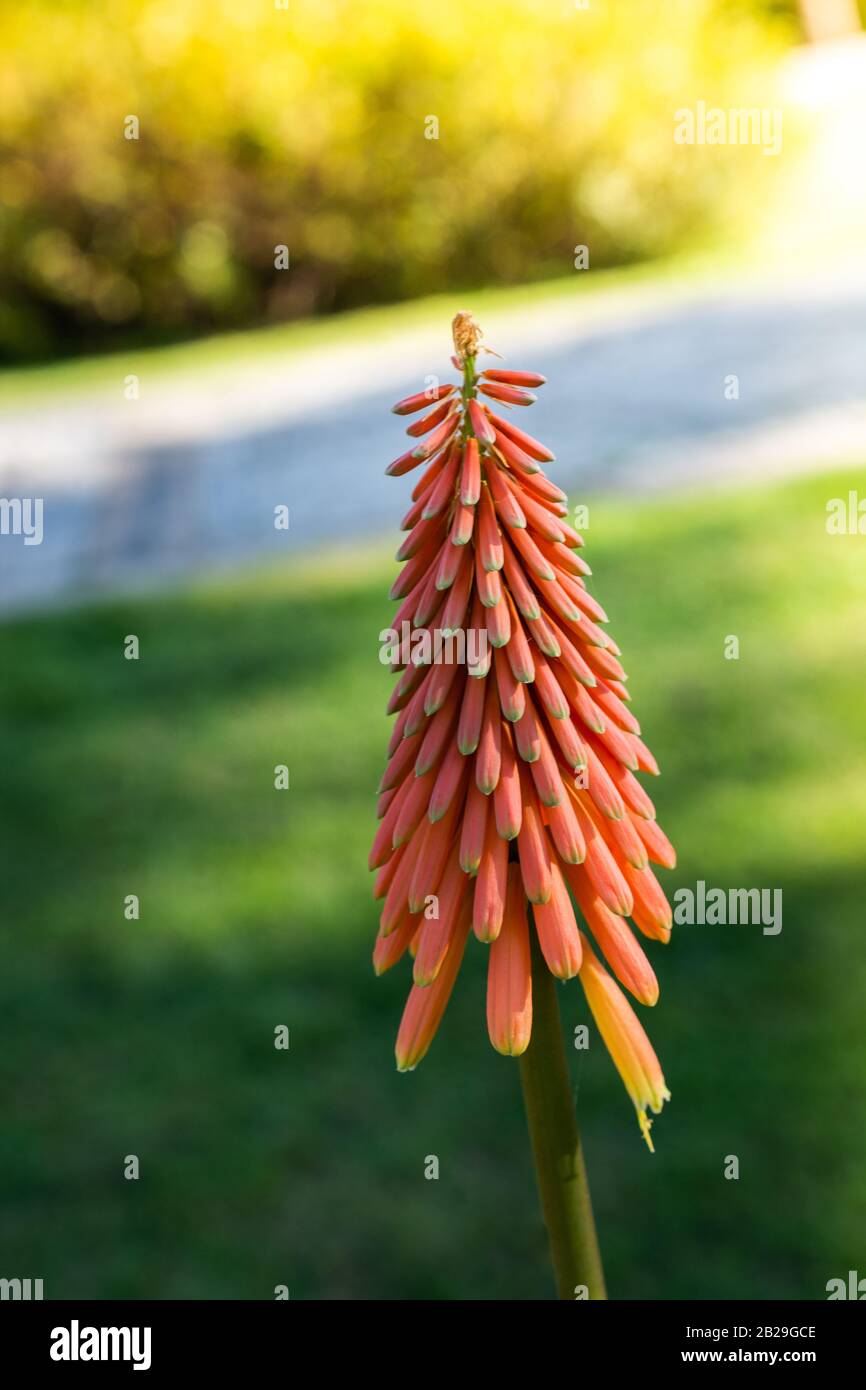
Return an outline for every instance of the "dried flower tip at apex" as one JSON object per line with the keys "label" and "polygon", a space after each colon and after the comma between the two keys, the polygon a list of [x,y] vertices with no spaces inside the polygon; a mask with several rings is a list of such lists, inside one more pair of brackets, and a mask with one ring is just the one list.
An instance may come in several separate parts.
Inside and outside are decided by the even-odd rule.
{"label": "dried flower tip at apex", "polygon": [[464,362],[468,357],[474,357],[477,353],[483,337],[483,331],[470,311],[459,311],[454,317],[452,323],[452,333],[456,356]]}

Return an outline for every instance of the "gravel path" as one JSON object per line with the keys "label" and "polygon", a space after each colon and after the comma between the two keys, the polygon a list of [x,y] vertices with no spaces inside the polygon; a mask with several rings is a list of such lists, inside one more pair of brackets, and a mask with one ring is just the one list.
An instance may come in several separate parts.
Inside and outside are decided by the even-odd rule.
{"label": "gravel path", "polygon": [[[0,535],[0,607],[7,612],[158,584],[185,574],[242,565],[324,541],[394,532],[414,478],[388,480],[383,466],[403,449],[400,422],[388,412],[393,400],[421,386],[426,371],[447,372],[447,323],[440,330],[403,332],[395,340],[311,352],[299,359],[266,358],[231,375],[225,368],[160,384],[142,380],[140,400],[125,401],[121,381],[110,399],[95,395],[0,411],[0,498],[43,497],[43,543],[26,546],[19,535]],[[645,491],[703,486],[866,460],[866,275],[808,273],[799,280],[728,280],[716,288],[659,286],[536,305],[485,324],[489,338],[513,365],[541,370],[550,380],[525,423],[558,454],[552,475],[578,499],[586,489]],[[274,529],[274,507],[290,507],[289,532]],[[739,399],[726,399],[726,377],[739,378]]]}

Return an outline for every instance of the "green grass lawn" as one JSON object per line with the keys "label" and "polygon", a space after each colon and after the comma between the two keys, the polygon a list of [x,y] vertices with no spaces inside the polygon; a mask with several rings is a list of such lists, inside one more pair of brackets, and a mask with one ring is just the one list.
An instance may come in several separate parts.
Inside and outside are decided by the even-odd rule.
{"label": "green grass lawn", "polygon": [[[269,573],[0,628],[3,796],[1,1274],[44,1278],[46,1297],[268,1297],[283,1283],[295,1298],[547,1298],[551,1288],[514,1063],[490,1050],[484,1020],[484,948],[472,942],[442,1032],[417,1073],[397,1075],[391,1051],[409,975],[404,965],[377,981],[368,962],[377,918],[365,865],[388,726],[383,711],[391,681],[377,658],[394,561],[370,548],[318,556]],[[624,1090],[599,1041],[571,1062],[612,1297],[822,1298],[827,1279],[863,1265],[866,1229],[863,899],[866,868],[866,538],[827,536],[824,504],[862,479],[828,476],[771,490],[648,505],[599,498],[592,507],[587,554],[631,676],[636,710],[663,772],[651,791],[681,860],[664,884],[783,888],[784,929],[776,938],[749,927],[678,927],[668,948],[649,945],[663,991],[656,1010],[642,1010],[673,1094],[646,1152]],[[587,1013],[576,981],[559,996],[568,1033]],[[276,763],[291,766],[291,790],[273,789]],[[140,661],[123,660],[123,637],[140,636]],[[139,1155],[141,1179],[123,1180],[125,1155]],[[141,920],[124,920],[124,897],[140,896]],[[291,1028],[289,1052],[272,1047],[277,1024]],[[726,635],[739,636],[740,660],[723,659]],[[727,1155],[740,1157],[739,1181],[723,1177]],[[439,1182],[423,1178],[429,1154],[440,1160]]]}

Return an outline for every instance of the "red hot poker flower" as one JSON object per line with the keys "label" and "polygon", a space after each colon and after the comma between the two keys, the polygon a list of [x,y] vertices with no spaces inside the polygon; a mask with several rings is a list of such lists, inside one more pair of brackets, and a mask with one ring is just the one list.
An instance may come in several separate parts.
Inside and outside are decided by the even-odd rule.
{"label": "red hot poker flower", "polygon": [[[657,1002],[658,983],[627,919],[645,936],[667,942],[672,914],[649,862],[671,869],[676,856],[635,773],[658,771],[631,711],[619,649],[603,629],[608,617],[587,587],[582,537],[569,525],[565,495],[542,472],[552,453],[507,417],[512,406],[529,406],[545,379],[537,373],[476,368],[481,333],[470,314],[454,318],[455,359],[464,380],[407,397],[393,412],[417,417],[407,428],[413,445],[386,470],[398,475],[424,465],[403,529],[409,533],[397,556],[405,565],[391,593],[399,602],[391,670],[400,674],[388,710],[397,716],[380,790],[380,824],[369,859],[382,908],[373,964],[379,974],[410,953],[414,979],[398,1034],[396,1053],[399,1070],[412,1070],[427,1052],[445,1010],[470,933],[488,950],[487,1020],[491,1044],[503,1054],[520,1055],[529,1045],[532,1026],[531,933],[535,933],[546,968],[560,980],[579,976],[595,1021],[637,1111],[640,1127],[651,1149],[649,1109],[657,1114],[669,1096],[658,1060],[620,985],[645,1006]],[[592,951],[588,931],[610,971]]]}

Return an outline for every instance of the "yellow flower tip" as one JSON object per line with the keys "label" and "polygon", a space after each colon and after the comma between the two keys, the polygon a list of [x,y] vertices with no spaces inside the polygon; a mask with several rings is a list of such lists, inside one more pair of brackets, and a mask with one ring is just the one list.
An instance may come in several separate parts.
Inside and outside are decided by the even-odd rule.
{"label": "yellow flower tip", "polygon": [[396,1070],[400,1073],[413,1072],[426,1054],[428,1042],[426,1046],[416,1037],[402,1037],[398,1036],[395,1047]]}
{"label": "yellow flower tip", "polygon": [[[650,1133],[653,1122],[647,1115],[645,1107],[637,1106],[638,1122],[643,1136],[651,1153],[655,1152]],[[655,1114],[659,1114],[665,1101],[670,1101],[671,1097],[669,1090],[662,1084],[650,1105]]]}
{"label": "yellow flower tip", "polygon": [[648,1118],[645,1110],[638,1110],[638,1120],[642,1135],[646,1142],[650,1152],[654,1153],[655,1151],[650,1132],[652,1125],[652,1121]]}
{"label": "yellow flower tip", "polygon": [[396,1068],[399,1074],[413,1072],[424,1058],[429,1046],[429,1040],[421,1040],[416,1037],[402,1038],[398,1036],[395,1046],[395,1052]]}

